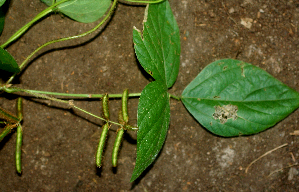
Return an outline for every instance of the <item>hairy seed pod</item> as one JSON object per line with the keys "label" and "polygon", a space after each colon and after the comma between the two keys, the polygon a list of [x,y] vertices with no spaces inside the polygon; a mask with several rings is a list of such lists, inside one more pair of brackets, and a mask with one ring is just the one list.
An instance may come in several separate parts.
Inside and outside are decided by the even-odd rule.
{"label": "hairy seed pod", "polygon": [[22,170],[21,160],[21,156],[22,150],[21,152],[22,142],[22,127],[20,124],[17,128],[16,145],[16,151],[15,155],[16,165],[16,169],[19,174],[21,174]]}
{"label": "hairy seed pod", "polygon": [[98,147],[96,155],[96,163],[97,167],[101,168],[101,164],[103,153],[103,152],[105,145],[106,140],[108,133],[109,128],[109,124],[107,123],[102,127],[102,131],[101,136],[100,138]]}
{"label": "hairy seed pod", "polygon": [[12,124],[15,123],[17,123],[21,120],[18,118],[13,114],[5,110],[0,107],[0,118],[4,119],[8,122]]}
{"label": "hairy seed pod", "polygon": [[120,147],[124,132],[124,129],[122,128],[120,128],[117,133],[117,134],[114,145],[112,155],[112,166],[115,167],[117,166],[117,160],[118,154]]}
{"label": "hairy seed pod", "polygon": [[107,120],[109,120],[110,116],[109,109],[109,103],[108,105],[109,99],[108,94],[105,94],[102,99],[103,111],[104,118]]}
{"label": "hairy seed pod", "polygon": [[122,109],[123,121],[127,124],[129,120],[127,108],[128,98],[128,89],[125,89],[122,95]]}
{"label": "hairy seed pod", "polygon": [[7,125],[6,125],[4,129],[0,135],[0,143],[4,138],[5,136],[9,134],[13,126],[9,124]]}
{"label": "hairy seed pod", "polygon": [[[17,128],[17,132],[16,147],[16,168],[18,173],[21,174],[22,172],[22,150],[23,136],[23,132],[21,124],[19,124]],[[22,110],[23,110],[22,102],[22,98],[20,96],[17,101],[17,115],[20,120],[23,118]]]}

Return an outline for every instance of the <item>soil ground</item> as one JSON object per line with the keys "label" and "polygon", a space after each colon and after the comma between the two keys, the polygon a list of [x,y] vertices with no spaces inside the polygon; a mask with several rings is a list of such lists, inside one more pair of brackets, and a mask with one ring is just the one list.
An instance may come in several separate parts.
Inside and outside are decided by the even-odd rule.
{"label": "soil ground", "polygon": [[[119,164],[116,170],[111,169],[111,152],[115,136],[114,132],[110,131],[101,171],[96,169],[94,158],[100,134],[102,122],[89,116],[76,111],[71,111],[64,105],[26,97],[24,101],[24,118],[23,127],[24,131],[22,164],[23,172],[21,176],[16,173],[14,164],[15,134],[10,134],[0,145],[0,191],[159,191],[290,191],[299,191],[299,167],[293,165],[299,162],[299,136],[289,135],[299,128],[298,109],[273,127],[257,135],[228,138],[217,137],[206,130],[191,116],[180,101],[171,100],[171,122],[167,138],[162,151],[154,164],[134,183],[129,182],[133,170],[136,153],[136,133],[130,131],[125,137],[119,157]],[[295,90],[299,91],[298,77],[299,73],[298,35],[299,19],[299,2],[295,0],[278,1],[238,0],[208,1],[202,0],[169,0],[180,29],[182,50],[180,70],[177,81],[170,92],[179,96],[184,89],[206,65],[218,59],[227,58],[236,58],[260,67]],[[54,44],[40,51],[14,82],[19,87],[37,90],[74,93],[121,93],[126,87],[132,93],[141,91],[149,82],[138,63],[133,50],[132,35],[133,25],[141,30],[144,10],[145,6],[135,6],[119,3],[114,15],[104,28],[97,33],[81,39]],[[35,25],[17,41],[6,48],[19,63],[41,44],[54,39],[83,33],[97,24],[79,24],[60,14],[52,14]],[[4,42],[16,31],[46,7],[43,3],[37,0],[12,0],[5,20],[6,24],[0,42]],[[74,101],[78,106],[101,116],[101,102],[97,100]],[[1,94],[0,106],[14,112],[16,99],[15,95]],[[138,98],[129,100],[130,123],[135,125]],[[246,174],[245,169],[253,160],[286,142],[287,146],[269,154],[252,165]],[[112,119],[116,120],[121,101],[116,99],[110,102]]]}

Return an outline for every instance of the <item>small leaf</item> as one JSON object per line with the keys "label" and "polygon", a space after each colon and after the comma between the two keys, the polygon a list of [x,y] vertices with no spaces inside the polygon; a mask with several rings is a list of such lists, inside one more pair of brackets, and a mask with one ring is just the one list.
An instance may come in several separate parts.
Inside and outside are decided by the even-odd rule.
{"label": "small leaf", "polygon": [[138,107],[138,118],[137,120],[139,129],[137,136],[137,155],[136,164],[131,178],[131,182],[138,178],[143,171],[155,160],[163,145],[166,137],[169,125],[170,117],[169,95],[167,92],[167,87],[163,86],[158,82],[154,81],[147,85],[142,91]]}
{"label": "small leaf", "polygon": [[184,90],[182,96],[182,100],[187,109],[195,118],[199,122],[211,132],[218,135],[228,137],[233,136],[254,134],[262,131],[274,125],[299,107],[299,93],[279,81],[263,70],[255,66],[241,61],[230,59],[226,59],[216,61],[208,65]]}
{"label": "small leaf", "polygon": [[133,34],[134,46],[137,57],[142,66],[145,70],[148,73],[156,80],[165,83],[169,89],[173,85],[177,77],[179,69],[180,57],[180,38],[179,29],[175,19],[172,12],[168,0],[158,4],[151,4],[147,6],[145,13],[143,33],[143,38],[140,32],[134,27]]}
{"label": "small leaf", "polygon": [[[61,4],[57,6],[58,10],[58,11],[79,22],[86,23],[90,23],[96,21],[102,17],[108,9],[110,7],[111,1],[112,0],[71,0],[69,1]],[[49,6],[51,6],[52,5],[54,1],[52,0],[40,0]],[[57,2],[61,1],[62,0],[57,0]]]}
{"label": "small leaf", "polygon": [[4,4],[6,0],[0,0],[0,7]]}
{"label": "small leaf", "polygon": [[19,66],[18,65],[14,58],[10,55],[7,51],[0,47],[0,69],[4,70],[9,72],[16,73],[20,72]]}

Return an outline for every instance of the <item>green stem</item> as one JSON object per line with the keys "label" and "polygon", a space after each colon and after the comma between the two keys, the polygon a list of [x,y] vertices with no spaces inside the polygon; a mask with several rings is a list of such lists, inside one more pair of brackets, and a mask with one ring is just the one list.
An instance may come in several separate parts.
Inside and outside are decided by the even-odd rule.
{"label": "green stem", "polygon": [[176,99],[176,100],[180,101],[181,99],[182,98],[171,94],[169,94],[170,98]]}
{"label": "green stem", "polygon": [[[102,120],[106,122],[120,126],[130,130],[138,130],[138,128],[136,127],[123,126],[122,124],[108,120],[106,120],[106,119],[93,114],[89,112],[74,105],[72,101],[67,101],[56,98],[50,97],[48,96],[43,92],[36,91],[23,89],[15,88],[4,88],[2,87],[3,90],[9,93],[16,92],[24,92],[32,95],[38,98],[41,98],[58,102],[68,104],[69,106],[74,108],[89,115]],[[122,94],[110,94],[113,95],[118,95],[116,96],[122,97]],[[83,95],[91,95],[89,94],[80,94]],[[49,93],[51,93],[50,91]],[[40,93],[44,93],[42,94]],[[99,95],[98,93],[97,95]],[[90,98],[89,96],[88,98]],[[109,96],[110,98],[110,95]]]}
{"label": "green stem", "polygon": [[[72,97],[73,100],[74,96],[76,98],[101,98],[106,94],[79,94],[65,93],[51,92],[35,90],[30,90],[18,88],[4,88],[2,87],[3,90],[8,93],[19,92],[25,92],[31,94],[38,94],[51,95],[64,97]],[[122,94],[109,94],[109,98],[121,98],[122,96]],[[131,93],[127,96],[132,97],[140,97],[141,93]],[[65,99],[67,98],[63,98]]]}
{"label": "green stem", "polygon": [[63,0],[58,2],[57,2],[51,6],[47,8],[41,12],[28,23],[21,28],[13,35],[3,44],[2,43],[1,48],[3,48],[3,50],[6,46],[14,41],[26,32],[34,23],[38,21],[45,16],[50,13],[54,10],[56,6],[70,0]]}
{"label": "green stem", "polygon": [[165,0],[161,0],[149,1],[135,0],[124,0],[126,1],[134,3],[138,3],[153,4],[162,2]]}
{"label": "green stem", "polygon": [[[35,54],[40,50],[45,47],[51,44],[63,41],[79,38],[83,37],[89,34],[90,34],[95,31],[104,24],[107,20],[112,14],[116,6],[117,2],[117,0],[114,0],[114,1],[110,9],[108,14],[105,17],[97,26],[90,30],[84,33],[74,36],[58,39],[50,41],[46,43],[39,47],[34,51],[23,61],[20,66],[21,72],[27,62],[31,59],[31,57]],[[14,78],[17,74],[16,73],[5,83],[8,84],[14,79]],[[61,2],[60,0],[59,2]]]}

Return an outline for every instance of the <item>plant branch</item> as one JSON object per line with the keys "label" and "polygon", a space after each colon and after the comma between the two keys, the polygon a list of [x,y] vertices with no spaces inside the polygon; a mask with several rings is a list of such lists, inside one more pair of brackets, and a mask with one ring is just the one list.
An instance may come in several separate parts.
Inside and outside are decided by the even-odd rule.
{"label": "plant branch", "polygon": [[[66,97],[70,97],[71,99],[80,98],[101,98],[106,94],[79,94],[65,93],[51,92],[35,90],[30,90],[18,88],[4,88],[2,87],[3,90],[8,93],[19,92],[25,92],[32,95],[37,96],[33,94],[36,94],[51,95],[65,97],[63,98],[61,99],[67,99]],[[109,94],[109,98],[121,98],[122,96],[122,94]],[[140,97],[141,93],[131,93],[127,96],[132,97]],[[0,89],[1,91],[1,87]],[[38,95],[37,97],[39,97]]]}
{"label": "plant branch", "polygon": [[[31,59],[31,57],[35,54],[40,50],[45,47],[51,44],[63,41],[79,38],[83,37],[89,34],[90,34],[95,31],[104,24],[107,20],[112,14],[116,6],[117,2],[117,0],[114,0],[112,5],[108,13],[104,18],[97,26],[90,30],[84,33],[74,36],[72,36],[64,38],[53,40],[48,42],[44,44],[39,47],[34,51],[22,62],[20,66],[19,65],[21,72],[27,62]],[[16,72],[6,83],[7,84],[11,83],[11,82],[17,74]],[[63,0],[65,1],[67,0]],[[60,0],[59,2],[61,2]]]}
{"label": "plant branch", "polygon": [[21,28],[13,35],[3,44],[0,47],[4,49],[6,46],[14,41],[26,32],[34,23],[38,21],[45,16],[50,13],[54,10],[55,10],[55,7],[64,2],[68,1],[70,0],[64,0],[57,2],[51,6],[47,8],[41,12],[28,23]]}
{"label": "plant branch", "polygon": [[[85,110],[74,105],[73,100],[68,100],[68,101],[52,97],[50,97],[44,93],[52,93],[50,92],[46,92],[30,90],[23,89],[17,88],[8,88],[2,87],[1,89],[9,93],[18,92],[24,92],[39,98],[50,100],[57,102],[68,104],[69,106],[87,114],[94,117],[109,123],[117,125],[123,127],[128,130],[138,130],[138,128],[124,125],[121,124],[113,121],[107,120],[106,119],[99,116],[93,114]],[[122,94],[111,94],[113,98],[113,96],[117,96],[122,97]],[[84,95],[89,97],[87,98],[91,98],[88,96],[91,94],[74,94],[77,95]],[[103,96],[103,94],[93,94],[98,96],[101,95]],[[109,96],[111,99],[110,95]]]}

